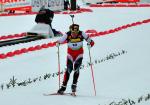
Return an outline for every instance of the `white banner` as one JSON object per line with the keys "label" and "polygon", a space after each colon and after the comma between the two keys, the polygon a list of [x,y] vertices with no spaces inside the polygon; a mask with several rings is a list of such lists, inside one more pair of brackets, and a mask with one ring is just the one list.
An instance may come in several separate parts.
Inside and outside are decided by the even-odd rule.
{"label": "white banner", "polygon": [[40,8],[44,6],[45,8],[53,10],[60,10],[64,9],[64,0],[0,0],[2,2],[4,2],[4,8],[6,9],[11,8],[15,8],[22,7],[31,6],[32,7],[32,11],[34,12],[38,12],[40,9]]}
{"label": "white banner", "polygon": [[52,10],[62,10],[64,7],[64,0],[31,0],[32,11],[34,12],[38,12],[40,8],[44,6],[44,7],[49,9]]}
{"label": "white banner", "polygon": [[23,2],[27,0],[1,0],[0,1],[0,3],[9,3],[18,2],[22,2],[23,1]]}

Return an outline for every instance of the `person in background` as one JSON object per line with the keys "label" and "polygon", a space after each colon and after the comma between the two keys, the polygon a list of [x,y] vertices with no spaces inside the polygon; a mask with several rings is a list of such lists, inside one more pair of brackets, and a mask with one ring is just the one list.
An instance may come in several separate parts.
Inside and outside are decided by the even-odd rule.
{"label": "person in background", "polygon": [[74,71],[73,77],[73,81],[71,87],[73,95],[74,93],[75,95],[78,80],[79,76],[79,74],[80,70],[79,70],[82,63],[84,50],[83,49],[83,41],[86,40],[88,44],[89,47],[93,47],[94,45],[94,41],[87,35],[82,31],[79,30],[79,25],[77,24],[72,24],[69,28],[70,30],[58,40],[56,41],[56,45],[58,48],[60,44],[66,41],[68,46],[67,53],[67,59],[66,66],[67,66],[66,70],[64,74],[63,82],[61,87],[58,91],[57,93],[59,94],[63,94],[66,89],[68,81],[70,77],[71,72]]}
{"label": "person in background", "polygon": [[49,9],[46,9],[43,7],[42,6],[35,18],[35,22],[38,23],[42,23],[49,24],[52,29],[52,25],[51,24],[54,17],[54,12],[53,11]]}
{"label": "person in background", "polygon": [[51,28],[54,34],[54,36],[62,36],[62,33],[58,31],[57,31],[53,28],[52,27],[52,23],[54,16],[54,11],[53,11],[49,9],[45,9],[45,7],[41,7],[41,8],[35,18],[35,22],[38,23],[43,23],[48,24]]}
{"label": "person in background", "polygon": [[69,0],[64,0],[64,10],[68,10],[68,6],[69,8],[70,6]]}

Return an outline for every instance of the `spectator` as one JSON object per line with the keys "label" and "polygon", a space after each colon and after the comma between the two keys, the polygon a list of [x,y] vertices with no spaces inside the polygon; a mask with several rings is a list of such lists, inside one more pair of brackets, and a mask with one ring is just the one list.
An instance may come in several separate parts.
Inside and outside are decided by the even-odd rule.
{"label": "spectator", "polygon": [[52,29],[52,25],[51,24],[54,17],[54,12],[53,11],[49,9],[41,8],[39,12],[36,16],[35,21],[37,23],[42,23],[49,24]]}
{"label": "spectator", "polygon": [[70,5],[69,0],[64,0],[64,10],[68,10],[68,8]]}

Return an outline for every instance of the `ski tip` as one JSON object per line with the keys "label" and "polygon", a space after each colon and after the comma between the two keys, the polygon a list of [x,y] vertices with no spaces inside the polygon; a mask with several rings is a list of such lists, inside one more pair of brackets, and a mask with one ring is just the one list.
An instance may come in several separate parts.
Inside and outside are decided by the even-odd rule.
{"label": "ski tip", "polygon": [[45,94],[45,93],[42,95],[47,96],[50,94]]}
{"label": "ski tip", "polygon": [[55,93],[51,93],[47,94],[45,93],[42,95],[46,96],[55,95],[59,95],[61,94]]}

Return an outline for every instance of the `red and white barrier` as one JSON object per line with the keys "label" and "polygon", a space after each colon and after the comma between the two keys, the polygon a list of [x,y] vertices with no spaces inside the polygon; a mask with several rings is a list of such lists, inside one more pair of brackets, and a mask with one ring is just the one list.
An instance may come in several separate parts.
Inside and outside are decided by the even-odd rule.
{"label": "red and white barrier", "polygon": [[146,3],[148,4],[134,4],[120,3],[112,4],[108,4],[104,3],[106,4],[91,4],[90,7],[150,7],[150,4]]}
{"label": "red and white barrier", "polygon": [[[8,52],[4,54],[5,53],[0,54],[0,59],[5,59],[9,57],[13,57],[14,56],[23,54],[29,52],[40,50],[51,47],[54,47],[56,43],[50,42],[48,43],[47,43],[40,45],[32,46],[28,48],[24,48],[20,49],[10,52]],[[146,19],[146,20],[136,22],[129,24],[124,25],[116,28],[107,30],[102,32],[99,32],[93,29],[89,30],[86,31],[87,34],[91,37],[97,37],[101,36],[106,35],[120,31],[124,29],[130,28],[131,27],[136,26],[147,23],[150,23],[150,19]],[[7,36],[3,37],[5,36],[2,37],[5,38],[7,37],[8,38]],[[22,34],[17,34],[20,35]],[[13,34],[12,36],[14,36]]]}

